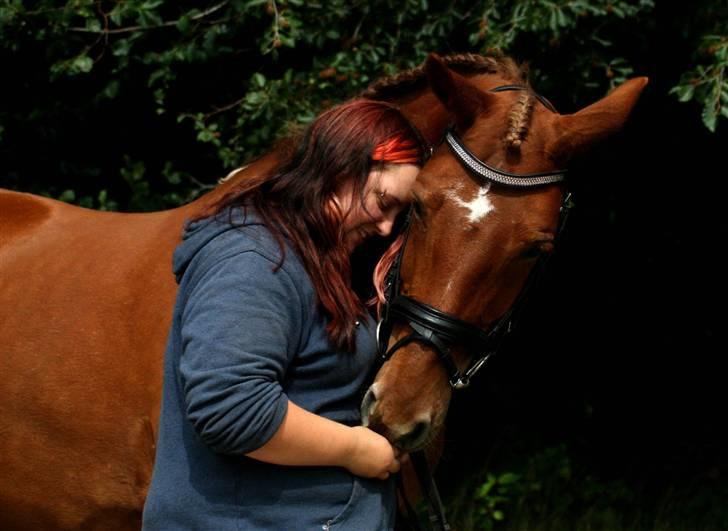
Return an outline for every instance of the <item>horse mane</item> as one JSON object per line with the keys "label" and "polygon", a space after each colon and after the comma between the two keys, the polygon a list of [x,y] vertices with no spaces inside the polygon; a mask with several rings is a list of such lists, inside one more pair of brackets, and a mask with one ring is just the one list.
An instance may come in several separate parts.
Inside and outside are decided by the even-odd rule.
{"label": "horse mane", "polygon": [[[482,74],[499,74],[514,83],[526,86],[530,89],[523,92],[514,104],[509,113],[508,128],[504,140],[508,147],[515,149],[519,148],[527,133],[534,102],[528,81],[528,70],[526,66],[517,64],[512,58],[502,54],[482,55],[470,53],[443,55],[442,60],[449,68],[464,76]],[[381,78],[369,85],[358,97],[373,99],[389,100],[404,96],[426,86],[427,80],[424,63],[417,67],[405,70],[393,75]]]}
{"label": "horse mane", "polygon": [[[504,55],[494,54],[488,56],[470,53],[443,55],[440,59],[450,68],[458,73],[466,76],[485,73],[500,74],[515,83],[527,84],[527,67],[518,65],[512,58]],[[378,79],[358,95],[363,98],[388,100],[402,96],[421,88],[427,84],[424,63],[419,66],[399,72],[393,75]]]}
{"label": "horse mane", "polygon": [[508,123],[509,127],[504,140],[507,146],[512,149],[518,149],[525,138],[528,131],[528,127],[535,102],[535,98],[530,91],[524,91],[518,98],[509,111]]}
{"label": "horse mane", "polygon": [[[510,57],[503,54],[482,55],[471,53],[442,55],[440,59],[451,69],[464,76],[471,76],[485,73],[490,74],[499,74],[515,84],[520,84],[530,88],[528,81],[528,69],[526,65],[520,65]],[[426,86],[427,80],[424,63],[419,66],[401,71],[395,74],[377,79],[361,92],[358,97],[388,101],[407,95]],[[514,104],[509,113],[509,125],[504,141],[511,148],[518,149],[526,135],[534,103],[534,99],[530,90],[523,93]],[[287,133],[275,143],[273,150],[287,153],[292,150],[296,139],[300,136],[305,126],[298,124],[289,123]],[[218,184],[229,180],[249,165],[247,164],[241,168],[235,169],[226,176],[218,180]]]}

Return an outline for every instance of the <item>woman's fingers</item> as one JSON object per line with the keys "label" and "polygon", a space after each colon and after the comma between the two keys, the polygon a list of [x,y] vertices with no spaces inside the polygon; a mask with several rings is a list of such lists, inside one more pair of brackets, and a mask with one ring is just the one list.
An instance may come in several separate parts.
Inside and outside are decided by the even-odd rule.
{"label": "woman's fingers", "polygon": [[395,474],[399,472],[401,468],[401,464],[399,460],[395,457],[390,463],[387,470],[382,473],[377,477],[380,479],[388,479],[391,474]]}

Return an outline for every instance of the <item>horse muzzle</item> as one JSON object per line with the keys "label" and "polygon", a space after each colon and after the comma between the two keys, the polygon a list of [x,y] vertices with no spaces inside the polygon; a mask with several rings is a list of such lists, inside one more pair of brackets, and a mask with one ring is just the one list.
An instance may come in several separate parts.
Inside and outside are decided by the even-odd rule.
{"label": "horse muzzle", "polygon": [[387,438],[391,444],[407,452],[415,451],[424,447],[433,437],[431,414],[419,414],[414,420],[407,422],[392,422],[387,420],[382,407],[382,403],[378,398],[378,386],[375,382],[367,391],[362,401],[361,410],[362,424]]}

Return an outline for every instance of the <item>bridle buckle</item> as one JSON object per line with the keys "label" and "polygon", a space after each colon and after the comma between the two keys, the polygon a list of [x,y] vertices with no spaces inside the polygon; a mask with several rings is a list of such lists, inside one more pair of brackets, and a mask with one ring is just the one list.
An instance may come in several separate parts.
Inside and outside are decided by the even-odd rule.
{"label": "bridle buckle", "polygon": [[460,376],[459,374],[457,378],[454,382],[451,378],[450,383],[451,387],[456,390],[466,389],[470,384],[470,379],[466,376]]}
{"label": "bridle buckle", "polygon": [[478,359],[472,366],[468,368],[464,375],[456,374],[455,377],[450,379],[450,385],[456,390],[467,388],[470,384],[471,379],[482,367],[491,356],[492,352],[490,352]]}

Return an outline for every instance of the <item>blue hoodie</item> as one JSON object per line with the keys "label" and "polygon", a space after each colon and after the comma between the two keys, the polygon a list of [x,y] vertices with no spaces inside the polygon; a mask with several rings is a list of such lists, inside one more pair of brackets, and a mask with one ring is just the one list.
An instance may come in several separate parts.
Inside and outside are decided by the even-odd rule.
{"label": "blue hoodie", "polygon": [[249,213],[245,220],[238,214],[236,221],[245,225],[241,230],[214,218],[189,224],[174,254],[173,267],[179,286],[165,357],[163,396],[154,472],[143,514],[144,531],[169,530],[219,531],[264,530],[392,530],[396,498],[392,481],[358,478],[341,467],[290,467],[267,464],[244,456],[264,444],[275,434],[286,414],[288,399],[311,412],[348,425],[360,424],[359,392],[375,355],[374,324],[370,318],[358,326],[356,353],[339,352],[330,345],[312,283],[296,254],[288,247],[282,267],[274,271],[281,258],[278,244],[258,219]]}

